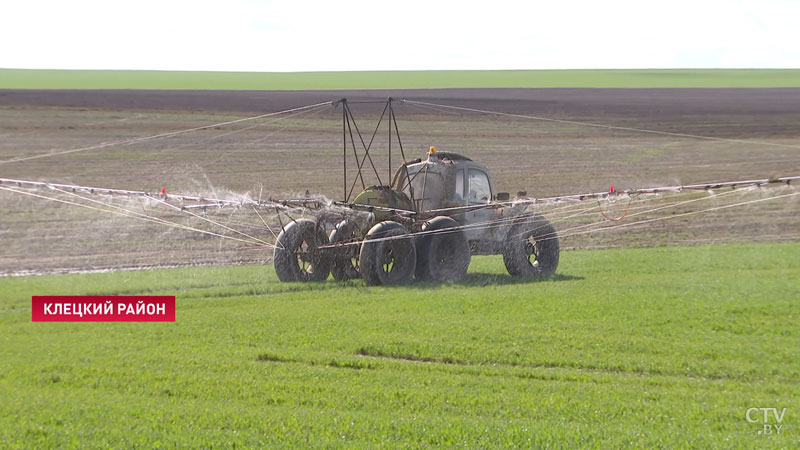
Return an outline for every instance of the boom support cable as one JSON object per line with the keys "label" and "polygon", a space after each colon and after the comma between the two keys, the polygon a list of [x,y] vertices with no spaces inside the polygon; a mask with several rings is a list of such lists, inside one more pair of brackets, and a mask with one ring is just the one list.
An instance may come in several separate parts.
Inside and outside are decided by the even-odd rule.
{"label": "boom support cable", "polygon": [[281,111],[244,118],[213,124],[143,137],[103,143],[91,146],[47,153],[25,157],[12,158],[11,160],[0,161],[0,165],[5,164],[25,161],[53,156],[68,154],[104,148],[121,145],[132,145],[147,141],[154,140],[217,127],[269,117],[281,114],[289,113],[331,104],[331,102],[322,102],[316,104],[299,107]]}
{"label": "boom support cable", "polygon": [[403,102],[415,105],[443,108],[454,110],[464,111],[502,116],[550,122],[616,130],[636,132],[688,138],[728,142],[743,144],[753,144],[789,148],[800,149],[800,145],[786,144],[771,142],[736,139],[681,133],[636,128],[570,120],[549,118],[545,117],[510,113],[440,104],[404,99]]}

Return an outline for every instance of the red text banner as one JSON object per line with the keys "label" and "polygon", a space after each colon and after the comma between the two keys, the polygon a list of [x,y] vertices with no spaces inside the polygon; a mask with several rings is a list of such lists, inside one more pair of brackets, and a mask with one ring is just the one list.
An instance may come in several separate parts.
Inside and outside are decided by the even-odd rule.
{"label": "red text banner", "polygon": [[32,322],[175,322],[175,296],[32,296]]}

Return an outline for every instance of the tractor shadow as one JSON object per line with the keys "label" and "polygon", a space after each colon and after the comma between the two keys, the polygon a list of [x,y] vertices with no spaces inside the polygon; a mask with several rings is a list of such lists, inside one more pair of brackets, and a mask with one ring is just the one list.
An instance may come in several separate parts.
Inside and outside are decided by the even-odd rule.
{"label": "tractor shadow", "polygon": [[480,287],[492,285],[522,285],[527,284],[534,285],[540,283],[555,282],[576,281],[583,280],[583,277],[564,274],[557,274],[550,276],[539,278],[527,278],[515,277],[505,274],[475,273],[468,273],[462,280],[455,282],[417,282],[404,286],[421,289],[426,289],[437,288],[446,285],[453,286],[476,287]]}

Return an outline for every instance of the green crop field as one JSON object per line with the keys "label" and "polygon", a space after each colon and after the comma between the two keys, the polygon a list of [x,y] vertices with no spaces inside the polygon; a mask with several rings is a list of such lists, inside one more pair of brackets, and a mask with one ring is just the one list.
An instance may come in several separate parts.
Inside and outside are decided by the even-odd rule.
{"label": "green crop field", "polygon": [[[564,251],[557,278],[524,284],[506,276],[499,257],[475,257],[466,282],[453,285],[416,284],[403,287],[365,287],[362,281],[347,283],[280,284],[269,266],[214,267],[0,279],[0,398],[0,448],[66,447],[306,447],[566,447],[796,447],[800,439],[800,284],[800,243]],[[176,323],[31,323],[30,295],[155,294],[178,296]],[[786,408],[781,435],[758,435],[761,423],[748,423],[745,412],[752,407]]]}
{"label": "green crop field", "polygon": [[486,88],[560,88],[581,87],[614,88],[741,87],[800,87],[800,69],[662,69],[620,70],[518,70],[496,71],[373,71],[351,72],[300,72],[294,73],[129,71],[0,69],[0,89],[143,89],[238,90],[376,89]]}

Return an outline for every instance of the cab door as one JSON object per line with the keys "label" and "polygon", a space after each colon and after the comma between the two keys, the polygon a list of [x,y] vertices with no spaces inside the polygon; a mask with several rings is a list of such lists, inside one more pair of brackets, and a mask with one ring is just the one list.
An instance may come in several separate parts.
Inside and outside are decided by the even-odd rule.
{"label": "cab door", "polygon": [[[493,195],[491,184],[487,173],[481,169],[475,168],[468,168],[466,171],[465,188],[467,205],[472,206],[485,205],[491,202]],[[477,240],[482,239],[487,232],[487,228],[479,225],[480,224],[486,225],[493,218],[494,212],[491,208],[479,208],[465,213],[465,225],[477,224],[474,228],[470,226],[465,229],[465,233],[468,240]]]}

